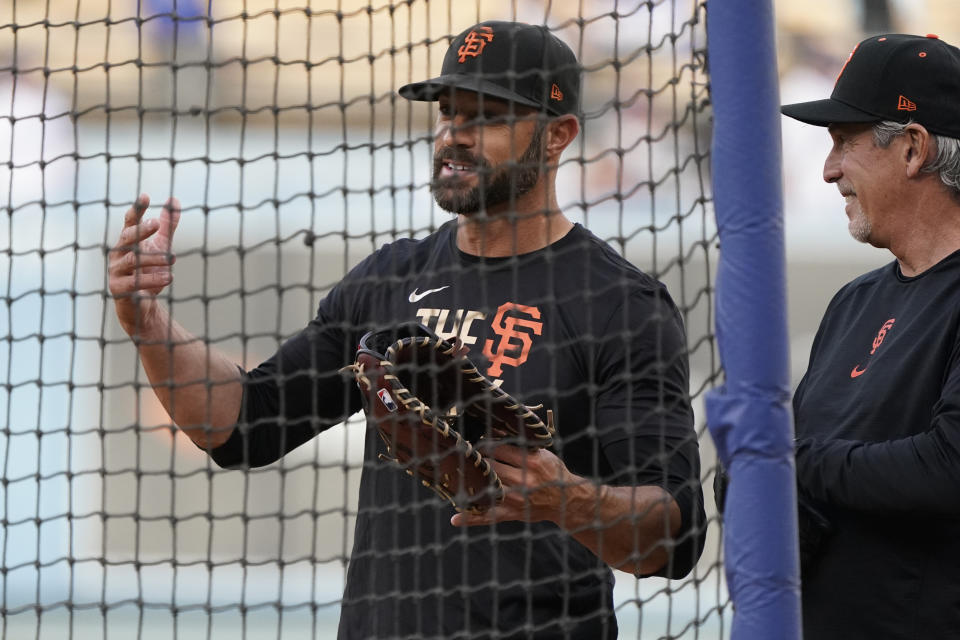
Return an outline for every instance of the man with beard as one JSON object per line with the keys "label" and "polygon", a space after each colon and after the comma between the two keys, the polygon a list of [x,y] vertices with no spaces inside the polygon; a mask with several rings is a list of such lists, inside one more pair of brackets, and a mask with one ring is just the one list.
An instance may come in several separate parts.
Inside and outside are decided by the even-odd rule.
{"label": "man with beard", "polygon": [[437,204],[457,216],[423,240],[400,239],[381,248],[356,267],[321,301],[316,317],[267,361],[248,373],[186,333],[154,298],[171,280],[168,246],[179,215],[177,202],[170,199],[158,220],[141,220],[148,201],[140,196],[111,256],[110,283],[122,327],[135,338],[146,371],[176,424],[223,467],[265,466],[362,408],[359,390],[337,371],[353,361],[357,342],[366,331],[413,320],[466,347],[485,375],[525,402],[542,405],[556,416],[557,435],[552,449],[532,450],[503,443],[488,453],[506,492],[502,503],[484,512],[457,512],[414,479],[379,460],[385,449],[374,428],[368,428],[354,543],[342,605],[339,638],[615,638],[611,567],[635,574],[680,577],[690,571],[702,550],[705,522],[699,478],[699,453],[689,400],[685,338],[679,314],[663,285],[636,269],[583,227],[571,223],[558,208],[554,182],[560,155],[579,133],[580,66],[571,50],[544,27],[488,21],[465,30],[451,43],[438,78],[399,89],[408,100],[437,100],[433,191]]}
{"label": "man with beard", "polygon": [[808,369],[795,394],[796,449],[803,580],[802,596],[804,636],[818,640],[960,638],[960,478],[960,179],[960,50],[934,36],[889,35],[869,37],[856,47],[843,68],[829,99],[783,106],[783,114],[827,129],[833,141],[822,175],[845,199],[850,234],[858,241],[889,250],[896,260],[845,285],[830,302],[813,345]]}

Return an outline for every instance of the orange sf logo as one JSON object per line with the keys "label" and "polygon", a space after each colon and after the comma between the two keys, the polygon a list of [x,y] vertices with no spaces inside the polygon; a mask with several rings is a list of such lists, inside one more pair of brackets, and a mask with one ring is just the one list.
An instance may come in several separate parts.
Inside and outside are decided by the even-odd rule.
{"label": "orange sf logo", "polygon": [[487,43],[493,40],[494,36],[492,28],[488,26],[482,26],[479,31],[475,30],[471,30],[464,39],[464,44],[458,49],[459,59],[459,63],[464,63],[468,57],[476,57],[480,55]]}
{"label": "orange sf logo", "polygon": [[[537,307],[508,302],[500,306],[492,323],[492,328],[500,337],[499,343],[494,350],[494,339],[485,340],[483,353],[492,363],[487,371],[488,375],[495,377],[502,375],[502,368],[505,363],[516,368],[526,362],[532,344],[531,331],[534,335],[541,336],[542,328],[541,313]],[[512,312],[523,312],[532,319],[505,314]],[[527,329],[522,332],[517,328]]]}
{"label": "orange sf logo", "polygon": [[859,42],[851,52],[848,57],[836,79],[835,84],[838,83],[840,78],[843,74],[846,68],[859,46]]}
{"label": "orange sf logo", "polygon": [[[895,322],[895,318],[891,318],[884,323],[880,329],[872,344],[872,348],[868,356],[868,359],[873,356],[876,351],[882,344],[888,332],[893,326]],[[869,362],[862,368],[857,364],[850,373],[850,378],[857,378],[866,372]]]}
{"label": "orange sf logo", "polygon": [[895,319],[891,318],[883,324],[872,344],[873,347],[869,355],[873,355],[875,352],[883,342],[888,331],[894,325]]}

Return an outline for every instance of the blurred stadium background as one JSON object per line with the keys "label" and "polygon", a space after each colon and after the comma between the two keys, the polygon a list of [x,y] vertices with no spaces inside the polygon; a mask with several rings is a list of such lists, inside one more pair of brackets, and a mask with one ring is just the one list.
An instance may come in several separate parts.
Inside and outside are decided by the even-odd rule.
{"label": "blurred stadium background", "polygon": [[[432,110],[394,97],[397,86],[437,72],[449,35],[481,19],[510,17],[551,26],[579,52],[587,73],[585,134],[562,171],[560,200],[575,217],[667,284],[687,314],[688,332],[704,339],[691,353],[701,430],[700,393],[716,375],[707,287],[715,253],[709,211],[709,113],[700,52],[705,45],[701,5],[693,0],[470,1],[250,0],[9,0],[0,6],[0,278],[4,286],[0,324],[2,499],[2,629],[4,638],[82,638],[333,637],[351,538],[363,437],[356,422],[329,432],[269,468],[248,473],[220,472],[174,428],[147,388],[132,347],[116,326],[105,290],[104,248],[113,244],[125,210],[138,192],[178,196],[186,208],[175,246],[179,255],[172,295],[175,317],[247,366],[254,366],[311,317],[320,297],[354,263],[391,237],[423,233],[448,219],[431,205],[427,190]],[[799,380],[821,312],[840,284],[889,257],[849,240],[839,194],[819,178],[828,136],[784,120],[789,295],[794,383]],[[778,0],[777,9],[782,97],[788,101],[826,96],[846,54],[866,33],[935,31],[952,43],[960,42],[960,15],[953,0]],[[712,525],[708,548],[692,579],[678,583],[621,576],[616,589],[622,637],[722,638],[729,634],[730,609],[720,571],[719,527]],[[715,457],[707,436],[703,436],[704,482],[709,486]],[[623,105],[609,112],[614,95]]]}

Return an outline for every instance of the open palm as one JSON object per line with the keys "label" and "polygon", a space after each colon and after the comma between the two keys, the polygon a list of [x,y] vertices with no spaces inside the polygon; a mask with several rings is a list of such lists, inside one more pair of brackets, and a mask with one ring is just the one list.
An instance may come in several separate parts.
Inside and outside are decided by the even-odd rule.
{"label": "open palm", "polygon": [[149,197],[142,194],[125,214],[124,225],[117,242],[109,255],[109,289],[114,298],[119,321],[127,333],[133,335],[152,314],[156,306],[156,297],[172,280],[171,266],[176,261],[172,249],[173,237],[181,215],[179,202],[173,197],[166,201],[159,217],[144,220],[143,217],[149,205]]}

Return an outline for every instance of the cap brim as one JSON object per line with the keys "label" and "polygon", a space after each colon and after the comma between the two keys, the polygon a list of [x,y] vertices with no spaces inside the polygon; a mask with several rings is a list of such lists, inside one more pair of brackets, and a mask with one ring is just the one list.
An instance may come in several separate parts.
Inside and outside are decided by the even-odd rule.
{"label": "cap brim", "polygon": [[856,123],[881,121],[881,117],[851,106],[831,98],[821,100],[784,105],[780,108],[782,114],[805,123],[818,126],[828,126],[834,123]]}
{"label": "cap brim", "polygon": [[405,85],[398,90],[399,95],[409,100],[422,101],[437,101],[440,96],[445,94],[449,95],[453,90],[464,90],[513,102],[532,107],[541,107],[539,103],[514,92],[507,88],[478,76],[458,75],[446,75],[421,82]]}

